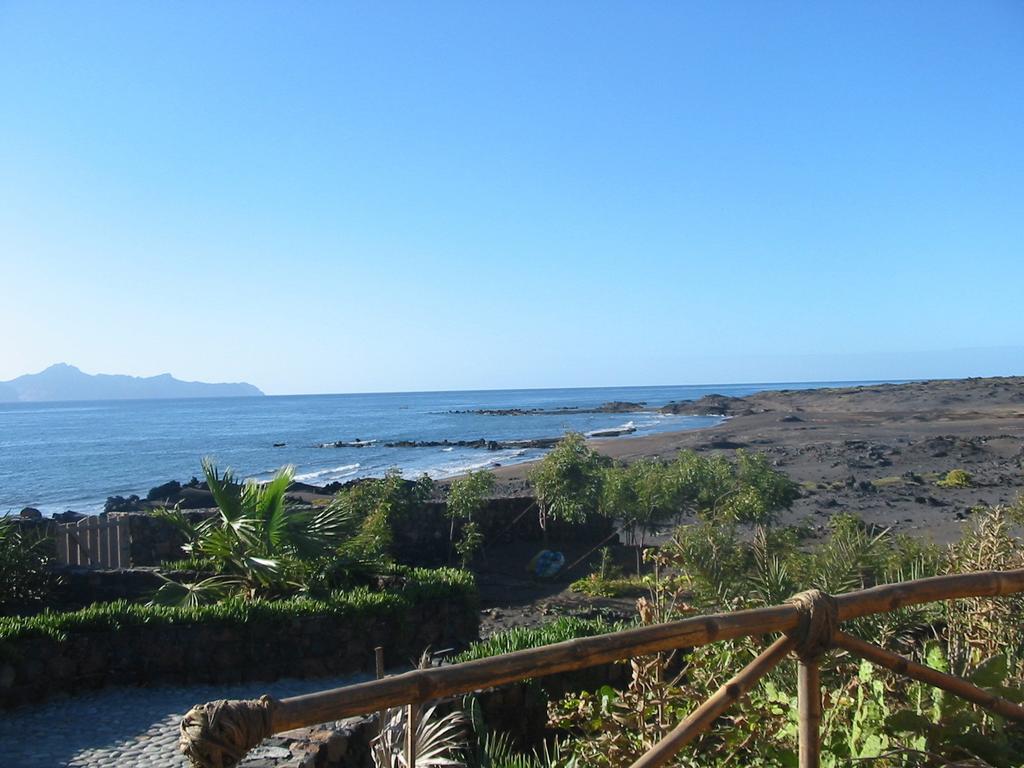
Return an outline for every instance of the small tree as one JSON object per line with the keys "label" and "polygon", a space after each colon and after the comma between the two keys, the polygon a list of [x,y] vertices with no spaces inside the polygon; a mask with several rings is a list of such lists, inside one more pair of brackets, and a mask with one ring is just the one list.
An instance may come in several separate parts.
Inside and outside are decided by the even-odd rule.
{"label": "small tree", "polygon": [[454,480],[451,484],[447,501],[447,512],[451,520],[450,535],[450,543],[454,543],[456,521],[462,521],[462,535],[459,542],[455,547],[461,557],[463,567],[467,566],[484,541],[478,525],[472,518],[484,507],[487,497],[493,489],[495,481],[493,474],[485,470],[479,470]]}
{"label": "small tree", "polygon": [[618,521],[624,531],[628,532],[630,544],[635,544],[637,528],[641,525],[642,517],[641,505],[630,468],[626,466],[613,466],[605,469],[602,481],[602,490],[600,502],[600,509],[603,515]]}
{"label": "small tree", "polygon": [[550,519],[572,522],[582,522],[599,507],[604,469],[608,462],[588,446],[582,434],[569,432],[531,473],[530,477],[538,502],[540,526],[547,537],[547,524]]}

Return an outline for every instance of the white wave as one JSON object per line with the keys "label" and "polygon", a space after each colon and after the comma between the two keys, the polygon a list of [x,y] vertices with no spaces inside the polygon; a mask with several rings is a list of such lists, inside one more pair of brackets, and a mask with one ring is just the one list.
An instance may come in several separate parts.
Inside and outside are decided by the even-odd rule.
{"label": "white wave", "polygon": [[295,475],[295,480],[301,482],[308,482],[316,480],[321,480],[332,481],[347,477],[350,477],[356,473],[361,465],[358,463],[354,463],[326,469],[299,474]]}
{"label": "white wave", "polygon": [[631,420],[621,425],[614,427],[597,429],[586,433],[586,437],[606,437],[617,436],[613,433],[618,433],[623,434],[635,432],[637,428],[635,422]]}
{"label": "white wave", "polygon": [[410,480],[425,474],[434,479],[444,479],[484,469],[491,469],[502,465],[519,463],[544,454],[544,451],[533,449],[516,449],[488,453],[487,458],[481,459],[478,455],[472,458],[467,457],[462,460],[456,460],[440,464],[432,464],[412,466],[408,465],[402,467],[402,475]]}

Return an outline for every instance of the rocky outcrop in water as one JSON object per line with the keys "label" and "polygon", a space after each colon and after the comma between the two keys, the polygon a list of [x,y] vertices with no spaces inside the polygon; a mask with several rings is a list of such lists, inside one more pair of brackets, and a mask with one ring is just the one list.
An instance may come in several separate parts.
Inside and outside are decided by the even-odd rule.
{"label": "rocky outcrop in water", "polygon": [[660,413],[679,415],[737,415],[748,414],[752,412],[746,399],[716,394],[709,394],[697,400],[690,400],[671,402],[658,409]]}
{"label": "rocky outcrop in water", "polygon": [[504,416],[539,415],[593,414],[598,413],[629,413],[646,410],[646,404],[642,402],[616,401],[611,401],[596,407],[563,407],[550,409],[540,408],[477,409],[447,411],[451,414],[466,414]]}
{"label": "rocky outcrop in water", "polygon": [[516,440],[489,440],[482,438],[474,440],[461,440],[451,441],[446,439],[441,441],[429,440],[424,441],[412,440],[397,441],[384,443],[385,447],[403,448],[459,447],[477,449],[483,449],[491,451],[530,448],[551,448],[562,439],[558,437],[544,438]]}

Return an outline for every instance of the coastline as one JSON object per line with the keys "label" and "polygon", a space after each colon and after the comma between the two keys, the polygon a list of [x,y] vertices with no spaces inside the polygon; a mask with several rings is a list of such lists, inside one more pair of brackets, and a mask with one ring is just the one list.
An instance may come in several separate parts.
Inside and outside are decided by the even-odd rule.
{"label": "coastline", "polygon": [[[865,522],[943,544],[957,538],[976,507],[1015,503],[1024,491],[1024,377],[928,381],[798,390],[767,391],[736,398],[710,398],[692,403],[698,411],[716,404],[726,408],[722,422],[706,427],[648,435],[590,439],[588,445],[616,461],[631,462],[645,457],[671,461],[681,449],[730,455],[738,449],[764,452],[779,469],[801,484],[802,496],[779,520],[784,524],[807,524],[815,535],[823,532],[831,515],[847,512],[860,516]],[[529,493],[528,476],[537,459],[491,469],[497,480],[494,496],[521,496]],[[946,488],[936,484],[950,469],[966,469],[975,479],[969,488]],[[438,481],[443,487],[454,477]]]}
{"label": "coastline", "polygon": [[[600,453],[625,463],[642,458],[670,460],[682,449],[730,454],[739,448],[766,453],[774,464],[803,486],[803,495],[782,521],[822,526],[832,514],[849,510],[868,522],[945,541],[955,536],[974,506],[1013,503],[1024,490],[1024,377],[1009,377],[770,390],[735,396],[709,394],[690,400],[659,407],[630,403],[609,403],[617,419],[627,420],[638,413],[658,411],[676,416],[720,417],[718,423],[650,434],[589,438],[588,443]],[[527,476],[541,456],[538,450],[530,460],[493,467],[478,463],[497,477],[496,496],[519,496],[529,494]],[[959,467],[976,474],[977,482],[969,489],[939,489],[934,482],[941,474]],[[294,494],[302,499],[323,498],[323,484],[305,485]],[[466,473],[455,473],[435,480],[442,487]],[[482,460],[491,452],[476,446]],[[531,419],[529,415],[513,415],[509,419]]]}

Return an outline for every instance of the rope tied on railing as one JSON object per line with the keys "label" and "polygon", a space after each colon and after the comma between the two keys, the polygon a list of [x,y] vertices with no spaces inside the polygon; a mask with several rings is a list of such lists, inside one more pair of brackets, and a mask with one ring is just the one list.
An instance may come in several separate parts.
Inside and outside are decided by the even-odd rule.
{"label": "rope tied on railing", "polygon": [[838,607],[835,598],[821,590],[814,589],[797,593],[786,602],[795,606],[800,614],[800,625],[790,634],[796,641],[795,653],[803,662],[813,662],[820,658],[833,646],[833,638],[838,626]]}
{"label": "rope tied on railing", "polygon": [[180,725],[179,749],[196,768],[229,768],[240,762],[247,752],[274,733],[272,725],[274,711],[279,703],[270,696],[265,695],[253,700],[220,700],[193,707],[184,717]]}

